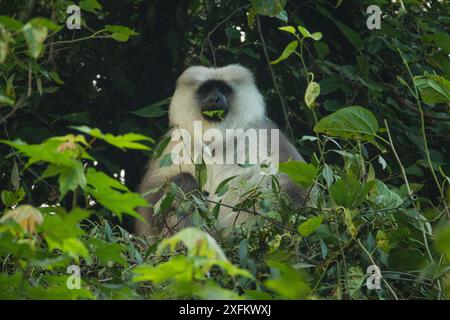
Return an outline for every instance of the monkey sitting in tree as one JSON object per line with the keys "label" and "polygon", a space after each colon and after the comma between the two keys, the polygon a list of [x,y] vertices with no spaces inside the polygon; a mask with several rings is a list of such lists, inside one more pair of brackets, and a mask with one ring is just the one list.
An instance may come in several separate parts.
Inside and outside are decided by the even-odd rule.
{"label": "monkey sitting in tree", "polygon": [[[168,214],[155,216],[153,208],[167,190],[162,189],[157,192],[149,192],[170,182],[174,183],[186,194],[200,188],[196,176],[196,168],[207,155],[220,158],[224,161],[203,161],[206,165],[206,180],[201,188],[204,196],[213,203],[223,204],[219,212],[215,229],[220,230],[250,222],[254,216],[249,213],[232,211],[232,207],[240,202],[240,194],[232,187],[244,184],[262,187],[270,187],[271,180],[269,175],[262,174],[262,168],[268,159],[269,166],[290,160],[304,161],[297,150],[266,115],[265,103],[256,85],[252,74],[248,69],[238,65],[230,65],[220,68],[209,68],[201,66],[190,67],[178,78],[175,92],[172,98],[169,110],[170,129],[166,136],[173,137],[160,155],[171,154],[173,161],[173,156],[182,153],[182,161],[175,161],[169,166],[160,166],[160,158],[150,160],[147,170],[140,186],[140,193],[145,194],[150,206],[139,210],[147,223],[137,221],[135,227],[137,235],[148,237],[168,236],[190,224],[190,216],[185,213],[179,216],[175,207]],[[295,184],[284,174],[276,173],[281,191],[288,195],[294,201],[303,201],[307,195],[306,191]],[[216,195],[217,188],[226,178],[230,180],[230,191],[222,195]],[[267,134],[255,142],[249,130],[274,133],[269,140]],[[256,165],[245,166],[239,161],[244,155],[247,162],[252,156]],[[214,134],[202,134],[198,137],[197,128],[200,123],[202,130]],[[260,155],[262,149],[270,150],[268,156]],[[245,145],[244,150],[239,150],[239,146]],[[195,150],[199,143],[200,149]]]}

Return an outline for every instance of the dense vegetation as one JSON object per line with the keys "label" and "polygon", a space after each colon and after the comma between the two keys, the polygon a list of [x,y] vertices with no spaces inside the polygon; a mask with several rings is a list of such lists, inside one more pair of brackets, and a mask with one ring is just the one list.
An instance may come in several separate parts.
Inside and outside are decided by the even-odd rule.
{"label": "dense vegetation", "polygon": [[[442,299],[450,297],[450,164],[449,160],[450,120],[450,70],[449,7],[446,1],[371,1],[203,0],[80,0],[82,26],[80,30],[66,29],[66,8],[74,2],[63,0],[0,1],[0,173],[0,298],[71,299],[171,299],[175,298],[290,299]],[[148,205],[141,195],[135,192],[148,157],[160,154],[156,143],[167,128],[167,108],[178,74],[193,64],[216,66],[239,62],[253,70],[268,106],[269,115],[282,127],[303,154],[308,163],[288,162],[280,168],[302,187],[317,186],[317,201],[295,209],[280,191],[275,176],[270,191],[252,188],[235,210],[258,214],[258,223],[252,227],[236,229],[231,236],[216,240],[208,233],[220,204],[212,205],[200,193],[184,194],[173,184],[160,202],[154,204],[156,213],[163,215],[174,201],[181,204],[192,215],[195,226],[151,246],[133,234],[131,224],[138,217],[136,207]],[[368,30],[366,7],[375,4],[382,8],[381,30]],[[366,287],[373,264],[383,273],[379,290]],[[72,265],[81,267],[81,287],[77,289],[77,282]],[[228,192],[226,181],[216,192]]]}

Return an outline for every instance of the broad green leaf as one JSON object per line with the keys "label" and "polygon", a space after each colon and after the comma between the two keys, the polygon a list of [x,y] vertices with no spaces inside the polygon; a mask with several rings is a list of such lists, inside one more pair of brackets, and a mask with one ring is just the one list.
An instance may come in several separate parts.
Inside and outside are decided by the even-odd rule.
{"label": "broad green leaf", "polygon": [[182,256],[175,256],[168,261],[160,263],[155,266],[147,264],[142,264],[133,269],[133,282],[151,281],[156,284],[159,284],[166,281],[184,282],[188,282],[192,281],[193,273],[193,263],[188,257]]}
{"label": "broad green leaf", "polygon": [[28,51],[30,56],[36,59],[39,57],[43,49],[43,43],[46,38],[49,30],[45,27],[37,25],[33,25],[33,24],[29,22],[22,29],[24,37],[27,43],[28,47]]}
{"label": "broad green leaf", "polygon": [[372,190],[375,185],[375,181],[373,180],[365,183],[361,182],[351,175],[345,175],[335,182],[330,188],[330,192],[332,197],[337,205],[345,207],[349,209],[357,208],[361,205],[365,198],[368,193]]}
{"label": "broad green leaf", "polygon": [[241,269],[233,265],[226,257],[221,248],[213,237],[207,233],[201,230],[190,227],[180,231],[169,239],[164,239],[158,246],[157,253],[161,254],[168,246],[171,253],[174,251],[178,243],[183,243],[186,247],[188,251],[186,256],[193,258],[197,257],[206,258],[200,269],[203,274],[209,271],[211,267],[216,266],[220,267],[232,276],[243,276],[252,279],[253,277],[247,270]]}
{"label": "broad green leaf", "polygon": [[5,207],[11,207],[18,204],[23,200],[25,196],[25,191],[22,189],[24,188],[20,188],[16,191],[11,191],[3,190],[1,193],[1,200]]}
{"label": "broad green leaf", "polygon": [[292,26],[285,26],[277,28],[282,31],[284,31],[290,33],[294,35],[296,35],[296,29]]}
{"label": "broad green leaf", "polygon": [[276,14],[276,18],[281,19],[279,20],[286,22],[287,24],[288,20],[288,14],[286,10],[282,10],[277,16]]}
{"label": "broad green leaf", "polygon": [[83,0],[81,1],[80,1],[79,5],[82,10],[87,11],[92,13],[96,13],[101,10],[102,10],[102,5],[96,0]]}
{"label": "broad green leaf", "polygon": [[304,99],[306,104],[308,108],[312,109],[314,106],[315,101],[316,99],[320,94],[320,85],[317,83],[313,81],[311,81],[308,85],[307,89],[306,90]]}
{"label": "broad green leaf", "polygon": [[116,243],[108,243],[98,239],[94,238],[90,238],[88,241],[89,246],[92,248],[93,254],[96,258],[98,258],[100,262],[107,266],[112,263],[116,263],[126,267],[128,263],[125,257],[122,252],[126,249],[122,244]]}
{"label": "broad green leaf", "polygon": [[62,26],[57,24],[52,20],[45,18],[41,17],[37,17],[29,21],[32,25],[46,28],[47,29],[53,31],[58,31],[62,29],[64,27]]}
{"label": "broad green leaf", "polygon": [[195,173],[197,181],[199,186],[199,190],[202,191],[207,181],[207,167],[205,162],[203,160],[200,164],[196,164],[195,167]]}
{"label": "broad green leaf", "polygon": [[166,213],[171,207],[176,197],[178,189],[176,185],[172,182],[169,189],[157,202],[154,206],[155,211],[155,215],[160,215]]}
{"label": "broad green leaf", "polygon": [[323,36],[321,32],[315,32],[311,34],[305,27],[299,26],[298,25],[298,29],[303,36],[303,37],[308,38],[310,38],[316,41],[320,40],[322,37]]}
{"label": "broad green leaf", "polygon": [[274,17],[280,14],[284,8],[286,4],[287,0],[251,0],[251,2],[253,6],[256,10],[258,14],[266,16]]}
{"label": "broad green leaf", "polygon": [[224,195],[229,189],[229,182],[237,176],[232,176],[222,181],[217,187],[214,194],[220,197]]}
{"label": "broad green leaf", "polygon": [[280,172],[285,174],[289,176],[295,183],[301,186],[306,188],[310,187],[313,183],[317,175],[317,170],[314,165],[299,161],[287,161],[289,162],[280,163],[279,168]]}
{"label": "broad green leaf", "polygon": [[0,18],[0,23],[8,29],[12,31],[19,31],[23,26],[22,22],[11,17],[3,15],[1,15]]}
{"label": "broad green leaf", "polygon": [[298,230],[299,233],[304,237],[306,237],[313,233],[318,227],[322,224],[323,218],[322,216],[316,216],[318,217],[313,217],[306,220],[306,221],[299,225]]}
{"label": "broad green leaf", "polygon": [[335,21],[336,24],[342,33],[343,33],[356,49],[358,49],[362,48],[364,42],[363,41],[359,35],[359,34],[355,32],[355,31],[339,21]]}
{"label": "broad green leaf", "polygon": [[198,256],[207,257],[212,259],[223,260],[227,260],[227,259],[221,248],[213,237],[207,233],[201,230],[194,228],[190,227],[182,230],[177,233],[173,236],[167,239],[164,239],[158,246],[157,253],[162,253],[168,246],[171,253],[175,250],[177,244],[181,242],[185,245],[188,250],[188,256]]}
{"label": "broad green leaf", "polygon": [[71,126],[71,128],[90,135],[97,138],[101,139],[114,146],[123,149],[121,150],[129,149],[146,150],[150,150],[149,147],[136,141],[147,141],[154,142],[154,140],[150,138],[140,134],[133,133],[129,133],[122,135],[113,135],[108,133],[104,135],[99,129],[95,128],[93,129],[86,126]]}
{"label": "broad green leaf", "polygon": [[269,289],[273,291],[280,296],[284,298],[296,300],[300,299],[304,299],[308,297],[311,293],[311,289],[305,280],[305,276],[302,271],[296,270],[287,264],[275,261],[268,261],[267,263],[270,267],[278,270],[279,274],[275,276],[264,282],[264,285]]}
{"label": "broad green leaf", "polygon": [[172,156],[171,153],[168,153],[164,155],[160,158],[159,164],[161,168],[166,167],[168,167],[172,165],[173,164],[172,160]]}
{"label": "broad green leaf", "polygon": [[225,28],[225,33],[229,39],[238,39],[242,36],[241,35],[240,31],[235,28],[236,27],[229,27]]}
{"label": "broad green leaf", "polygon": [[85,234],[85,231],[82,230],[80,225],[82,221],[90,216],[92,214],[90,212],[79,208],[76,208],[69,212],[66,212],[63,208],[59,207],[51,207],[46,210],[51,213],[45,215],[44,223],[40,226],[40,230],[46,235],[48,234],[53,236],[54,239],[62,240],[66,238],[77,238]]}
{"label": "broad green leaf", "polygon": [[161,107],[170,103],[171,98],[166,98],[168,99],[165,99],[150,105],[131,112],[131,113],[140,117],[147,118],[154,118],[159,117],[164,115],[168,112]]}
{"label": "broad green leaf", "polygon": [[0,106],[2,105],[6,105],[13,106],[15,103],[15,101],[11,98],[7,96],[0,93]]}
{"label": "broad green leaf", "polygon": [[352,299],[356,299],[360,298],[361,294],[360,289],[363,284],[366,277],[360,266],[354,266],[350,268],[349,269],[347,275],[348,288],[350,296]]}
{"label": "broad green leaf", "polygon": [[371,193],[371,200],[384,208],[394,208],[400,206],[403,202],[400,196],[396,193],[388,188],[384,183],[379,180],[375,180],[376,182],[375,187]]}
{"label": "broad green leaf", "polygon": [[286,47],[280,57],[275,60],[270,63],[272,64],[276,64],[286,59],[295,51],[298,46],[298,41],[296,40],[291,42],[286,46]]}
{"label": "broad green leaf", "polygon": [[438,251],[445,255],[447,261],[450,261],[450,225],[447,225],[444,227],[436,233],[436,247]]}
{"label": "broad green leaf", "polygon": [[127,187],[123,185],[118,181],[101,172],[97,171],[93,168],[89,168],[86,175],[87,183],[86,191],[96,199],[101,204],[115,214],[121,219],[123,213],[127,214],[142,220],[142,217],[134,210],[138,207],[144,207],[148,206],[147,201],[138,194],[129,191]]}
{"label": "broad green leaf", "polygon": [[70,167],[75,167],[79,165],[79,161],[76,158],[80,151],[79,147],[75,144],[70,143],[70,141],[64,141],[65,137],[54,137],[40,144],[29,145],[20,140],[11,141],[5,140],[0,140],[0,142],[8,145],[18,150],[22,154],[29,157],[28,165],[41,161],[48,163]]}
{"label": "broad green leaf", "polygon": [[128,41],[129,37],[137,35],[138,33],[131,29],[125,26],[119,25],[105,25],[105,30],[111,33],[110,37],[119,42],[124,42]]}
{"label": "broad green leaf", "polygon": [[431,74],[427,74],[423,76],[419,76],[414,78],[414,83],[419,90],[423,101],[428,104],[433,106],[439,103],[443,103],[450,104],[450,81],[443,77],[436,75]]}
{"label": "broad green leaf", "polygon": [[333,136],[349,139],[360,139],[368,141],[372,140],[376,135],[379,128],[378,123],[374,115],[365,108],[357,106],[353,106],[340,109],[332,114],[323,118],[315,125],[314,130],[317,133],[322,133]]}
{"label": "broad green leaf", "polygon": [[323,35],[321,32],[315,32],[311,34],[311,38],[316,41],[318,41],[322,39]]}
{"label": "broad green leaf", "polygon": [[68,191],[73,191],[80,187],[84,189],[86,186],[86,179],[83,164],[78,161],[72,166],[63,166],[52,164],[49,165],[42,175],[43,178],[58,175],[58,179],[60,194],[60,199],[64,198]]}

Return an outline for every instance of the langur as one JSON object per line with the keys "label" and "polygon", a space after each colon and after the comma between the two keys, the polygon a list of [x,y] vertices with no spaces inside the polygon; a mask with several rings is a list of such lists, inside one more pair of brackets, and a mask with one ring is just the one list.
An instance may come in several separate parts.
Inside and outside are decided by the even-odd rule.
{"label": "langur", "polygon": [[[135,227],[137,235],[148,237],[168,236],[190,224],[188,213],[178,215],[174,207],[170,213],[163,216],[155,216],[153,207],[167,191],[167,183],[172,182],[178,186],[183,193],[187,194],[199,189],[199,184],[196,178],[196,165],[204,160],[207,178],[202,189],[203,195],[213,203],[221,203],[226,205],[219,210],[216,229],[220,230],[247,223],[255,218],[251,213],[236,212],[229,208],[239,203],[242,192],[237,191],[239,187],[252,186],[270,187],[270,174],[263,175],[263,167],[276,168],[278,163],[290,160],[303,161],[302,157],[286,136],[279,131],[277,127],[266,115],[265,103],[255,83],[252,73],[245,67],[238,65],[229,65],[221,68],[209,68],[201,66],[190,67],[178,78],[169,109],[170,129],[166,135],[170,140],[159,158],[150,160],[140,186],[140,192],[146,196],[151,207],[141,208],[140,213],[148,224],[137,220]],[[299,187],[284,174],[276,173],[280,188],[291,200],[303,203],[309,193]],[[223,195],[219,196],[214,193],[223,180],[231,177],[229,191]],[[162,156],[172,154],[172,164],[168,166],[160,166]],[[249,158],[253,158],[253,165],[244,165],[238,160],[244,158],[248,162]],[[256,143],[254,132],[266,132]],[[173,161],[173,154],[181,155],[177,161]],[[238,148],[240,143],[245,146],[243,150]],[[197,132],[200,124],[203,134]],[[261,155],[261,150],[266,151],[265,155]],[[157,188],[158,192],[149,192]],[[208,163],[206,157],[210,158]]]}

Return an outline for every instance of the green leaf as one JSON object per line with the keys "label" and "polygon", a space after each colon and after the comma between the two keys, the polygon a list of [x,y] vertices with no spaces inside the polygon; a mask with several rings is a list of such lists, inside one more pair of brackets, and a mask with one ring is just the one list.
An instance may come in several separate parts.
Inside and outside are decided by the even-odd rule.
{"label": "green leaf", "polygon": [[154,207],[155,211],[155,215],[160,215],[166,213],[171,207],[176,197],[178,188],[177,187],[173,182],[171,182],[169,191],[164,194],[157,202]]}
{"label": "green leaf", "polygon": [[430,74],[426,74],[423,76],[419,76],[414,78],[414,83],[419,90],[423,101],[428,104],[433,106],[439,103],[450,103],[450,81],[443,77],[436,75]]}
{"label": "green leaf", "polygon": [[[203,258],[203,264],[200,266],[201,274],[196,275],[202,277],[207,272],[214,266],[218,266],[232,276],[243,276],[251,279],[254,277],[247,270],[241,269],[233,265],[226,257],[221,248],[214,238],[210,234],[192,227],[188,227],[180,231],[170,238],[163,240],[158,246],[157,253],[160,254],[169,246],[169,252],[174,252],[178,243],[183,243],[187,249],[187,256],[193,258]],[[192,260],[197,261],[198,259]]]}
{"label": "green leaf", "polygon": [[258,14],[266,16],[274,17],[280,14],[284,8],[287,2],[287,0],[251,0],[251,2],[253,6],[256,10]]}
{"label": "green leaf", "polygon": [[96,13],[101,10],[102,10],[102,5],[96,0],[83,0],[81,1],[80,1],[79,5],[82,10],[87,11],[92,13]]}
{"label": "green leaf", "polygon": [[156,284],[159,284],[166,281],[185,282],[189,282],[192,280],[193,272],[193,265],[192,261],[188,258],[184,256],[176,256],[166,262],[159,263],[158,265],[154,266],[147,264],[142,264],[133,269],[133,282],[151,281]]}
{"label": "green leaf", "polygon": [[306,188],[310,187],[313,183],[317,175],[317,170],[314,165],[299,161],[287,161],[289,162],[279,163],[279,171],[287,175],[297,184],[301,186]]}
{"label": "green leaf", "polygon": [[270,63],[272,64],[277,64],[282,61],[286,59],[295,51],[298,46],[298,41],[296,40],[291,42],[286,46],[286,47],[280,57],[275,60]]}
{"label": "green leaf", "polygon": [[118,243],[108,243],[103,241],[96,238],[89,238],[88,243],[91,247],[93,251],[93,255],[98,258],[99,261],[108,267],[112,263],[116,263],[126,267],[128,266],[128,262],[122,252],[124,251],[125,247]]}
{"label": "green leaf", "polygon": [[372,190],[375,185],[375,181],[373,180],[365,183],[359,181],[351,175],[345,175],[340,179],[335,182],[330,188],[330,192],[332,197],[337,205],[345,207],[349,209],[356,208],[361,205],[365,198],[368,193]]}
{"label": "green leaf", "polygon": [[25,191],[22,189],[24,188],[20,188],[16,191],[11,191],[3,190],[1,193],[1,200],[5,207],[11,207],[18,204],[23,200],[25,196]]}
{"label": "green leaf", "polygon": [[95,128],[93,129],[86,126],[69,126],[72,128],[79,131],[90,135],[97,138],[101,139],[110,144],[123,150],[128,149],[145,150],[149,150],[151,149],[147,146],[137,142],[138,141],[147,141],[154,142],[154,140],[150,138],[140,134],[132,133],[128,133],[124,135],[119,135],[115,136],[109,133],[103,134],[99,129]]}
{"label": "green leaf", "polygon": [[450,261],[450,225],[447,224],[446,226],[439,230],[436,234],[436,240],[435,244],[438,251],[442,253],[446,257],[447,261]]}
{"label": "green leaf", "polygon": [[217,187],[214,194],[220,197],[224,195],[229,189],[228,183],[237,176],[232,176],[222,181]]}
{"label": "green leaf", "polygon": [[371,193],[371,200],[384,208],[394,208],[400,206],[403,202],[400,196],[396,193],[388,188],[384,183],[379,180],[375,180],[376,182],[375,187]]}
{"label": "green leaf", "polygon": [[238,39],[242,36],[241,35],[240,31],[235,28],[236,27],[229,27],[225,28],[225,33],[229,39]]}
{"label": "green leaf", "polygon": [[317,83],[313,81],[311,81],[308,85],[307,89],[306,90],[304,99],[306,104],[309,109],[311,109],[315,106],[314,105],[316,99],[320,94],[320,85]]}
{"label": "green leaf", "polygon": [[378,123],[374,115],[365,108],[357,106],[352,106],[340,109],[332,114],[323,118],[315,125],[314,130],[317,133],[322,133],[333,136],[349,139],[361,139],[367,141],[373,140],[379,128]]}
{"label": "green leaf", "polygon": [[61,147],[66,141],[66,137],[54,137],[40,144],[30,145],[20,140],[11,141],[5,140],[0,140],[0,142],[8,145],[18,150],[22,154],[29,157],[28,165],[41,161],[69,167],[78,167],[79,161],[75,159],[79,151],[77,144],[72,144],[73,148],[61,149]]}
{"label": "green leaf", "polygon": [[322,216],[316,216],[318,217],[313,217],[308,219],[304,222],[298,227],[298,232],[304,237],[308,236],[311,234],[322,224],[323,218]]}
{"label": "green leaf", "polygon": [[44,235],[50,251],[57,249],[68,254],[72,257],[77,259],[80,256],[88,258],[89,254],[87,249],[79,237],[85,233],[80,227],[80,222],[90,216],[90,212],[77,208],[68,213],[63,210],[56,208],[52,214],[47,214],[41,227],[40,228]]}
{"label": "green leaf", "polygon": [[59,76],[57,72],[53,71],[51,71],[50,74],[49,74],[53,81],[54,81],[58,84],[64,84],[64,82]]}
{"label": "green leaf", "polygon": [[14,106],[15,102],[13,99],[0,93],[0,105],[4,104],[5,105]]}
{"label": "green leaf", "polygon": [[166,98],[168,99],[165,99],[150,105],[131,112],[131,113],[140,117],[147,118],[154,118],[159,117],[164,115],[168,112],[161,107],[170,103],[171,98]]}
{"label": "green leaf", "polygon": [[41,17],[37,17],[29,21],[32,25],[42,27],[47,29],[53,31],[57,32],[63,28],[63,26],[57,24],[52,20],[45,18]]}
{"label": "green leaf", "polygon": [[296,270],[290,266],[286,264],[280,262],[274,261],[268,261],[267,263],[270,267],[278,270],[279,274],[264,282],[264,285],[269,289],[273,291],[282,297],[295,300],[307,298],[311,293],[311,289],[305,280],[305,276],[303,272]]}
{"label": "green leaf", "polygon": [[19,31],[23,26],[22,22],[13,18],[9,17],[10,16],[1,15],[0,18],[0,23],[8,29],[12,31]]}
{"label": "green leaf", "polygon": [[128,214],[141,220],[144,219],[135,210],[135,208],[148,206],[147,201],[138,194],[129,191],[127,187],[123,185],[118,181],[101,172],[97,171],[93,168],[89,168],[86,175],[87,183],[86,191],[90,194],[101,204],[115,214],[121,219],[122,213]]}
{"label": "green leaf", "polygon": [[292,26],[285,26],[277,28],[282,31],[284,31],[290,33],[294,35],[296,35],[296,29]]}
{"label": "green leaf", "polygon": [[302,35],[306,38],[310,38],[316,41],[319,41],[322,37],[323,36],[321,32],[314,32],[312,35],[305,27],[299,26],[298,25],[298,29]]}
{"label": "green leaf", "polygon": [[318,41],[322,39],[323,35],[321,32],[313,32],[315,33],[311,34],[311,38],[316,41]]}
{"label": "green leaf", "polygon": [[130,36],[134,36],[138,34],[138,33],[131,29],[125,26],[119,25],[105,25],[105,30],[111,33],[110,37],[119,42],[124,42],[128,41]]}
{"label": "green leaf", "polygon": [[282,10],[277,16],[276,14],[276,18],[281,19],[279,20],[286,22],[287,24],[288,20],[288,14],[286,10]]}
{"label": "green leaf", "polygon": [[48,30],[46,27],[35,25],[29,22],[22,29],[24,37],[28,46],[28,51],[30,56],[36,59],[39,57],[43,49],[43,43],[47,36]]}
{"label": "green leaf", "polygon": [[357,49],[363,48],[362,47],[364,43],[359,34],[341,22],[339,21],[335,21],[336,24],[340,30],[347,38],[353,46]]}
{"label": "green leaf", "polygon": [[199,185],[199,190],[202,191],[207,181],[207,167],[205,162],[203,160],[200,164],[196,164],[195,167],[195,173],[197,181]]}
{"label": "green leaf", "polygon": [[86,186],[86,179],[83,164],[79,161],[72,166],[63,166],[51,164],[49,165],[42,175],[42,178],[46,178],[52,176],[58,175],[58,179],[60,194],[60,199],[63,199],[67,192],[76,190],[78,187],[85,188]]}
{"label": "green leaf", "polygon": [[173,164],[172,160],[172,156],[171,153],[166,153],[168,154],[163,155],[160,160],[159,162],[160,162],[159,164],[161,168],[164,167],[168,167],[172,165]]}
{"label": "green leaf", "polygon": [[360,296],[360,289],[364,282],[365,278],[366,277],[361,268],[362,267],[356,266],[358,267],[352,266],[354,267],[349,268],[347,275],[348,279],[348,286],[350,297],[353,299],[358,299]]}

